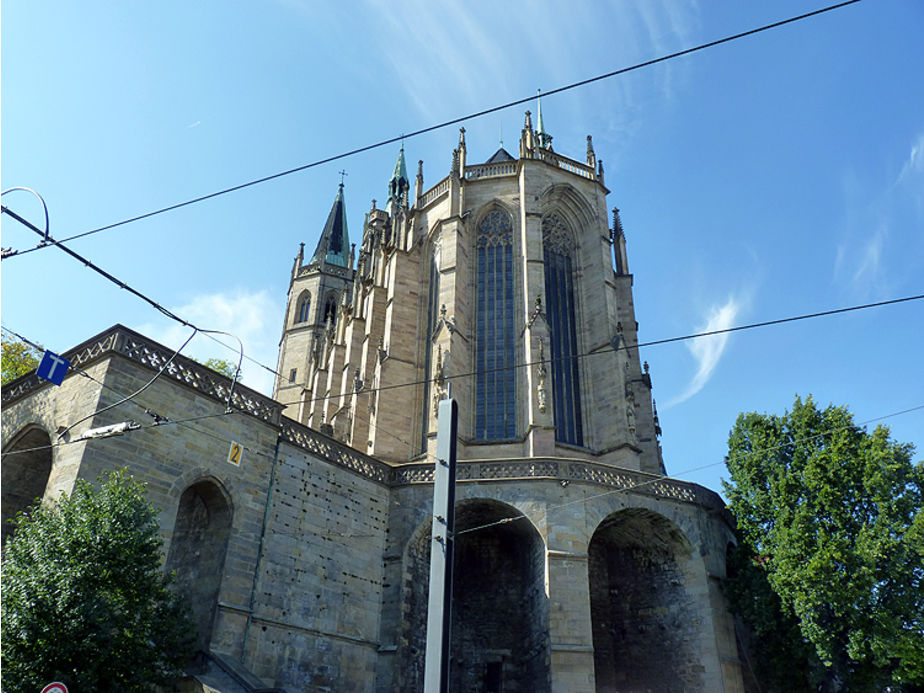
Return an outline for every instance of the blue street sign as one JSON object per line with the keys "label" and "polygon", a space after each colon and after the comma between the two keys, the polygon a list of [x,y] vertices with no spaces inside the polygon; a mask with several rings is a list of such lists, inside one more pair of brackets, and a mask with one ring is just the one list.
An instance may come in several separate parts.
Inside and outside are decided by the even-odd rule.
{"label": "blue street sign", "polygon": [[60,385],[63,380],[70,365],[70,361],[50,351],[46,350],[36,372],[39,377],[49,381],[56,385]]}

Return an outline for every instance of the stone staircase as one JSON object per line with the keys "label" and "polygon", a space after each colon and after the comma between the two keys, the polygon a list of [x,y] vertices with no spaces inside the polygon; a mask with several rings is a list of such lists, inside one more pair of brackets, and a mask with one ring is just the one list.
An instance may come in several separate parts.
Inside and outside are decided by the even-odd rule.
{"label": "stone staircase", "polygon": [[285,689],[267,686],[263,681],[230,656],[219,652],[210,651],[198,653],[194,666],[189,669],[188,674],[175,689],[177,693],[287,693]]}

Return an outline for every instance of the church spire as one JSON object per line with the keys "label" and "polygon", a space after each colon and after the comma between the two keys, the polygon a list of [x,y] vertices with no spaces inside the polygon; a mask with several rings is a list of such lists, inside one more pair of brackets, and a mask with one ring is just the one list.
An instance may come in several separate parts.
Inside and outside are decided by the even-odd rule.
{"label": "church spire", "polygon": [[552,136],[545,132],[542,115],[541,106],[541,90],[537,90],[537,108],[538,112],[537,117],[537,135],[539,147],[551,149]]}
{"label": "church spire", "polygon": [[342,267],[349,267],[350,261],[350,247],[345,209],[343,189],[345,185],[341,182],[322,234],[311,260],[311,264],[324,262]]}
{"label": "church spire", "polygon": [[402,144],[393,174],[388,184],[388,196],[385,208],[386,212],[392,216],[403,206],[407,205],[408,200],[409,182],[406,167],[404,149]]}

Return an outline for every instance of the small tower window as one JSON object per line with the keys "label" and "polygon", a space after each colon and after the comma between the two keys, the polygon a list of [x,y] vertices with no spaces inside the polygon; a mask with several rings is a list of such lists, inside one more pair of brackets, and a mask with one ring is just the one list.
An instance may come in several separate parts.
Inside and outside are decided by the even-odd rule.
{"label": "small tower window", "polygon": [[306,292],[301,297],[298,304],[296,323],[304,323],[309,321],[309,317],[311,304],[311,294]]}
{"label": "small tower window", "polygon": [[329,292],[325,301],[324,316],[324,323],[335,324],[337,311],[337,296],[335,292]]}

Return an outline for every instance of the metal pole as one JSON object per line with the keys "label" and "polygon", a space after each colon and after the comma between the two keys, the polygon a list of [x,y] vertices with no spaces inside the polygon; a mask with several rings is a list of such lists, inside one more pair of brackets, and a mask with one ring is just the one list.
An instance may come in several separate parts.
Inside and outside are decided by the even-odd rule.
{"label": "metal pole", "polygon": [[438,411],[437,455],[434,474],[434,491],[426,651],[424,686],[425,693],[447,693],[449,689],[449,659],[451,616],[454,530],[454,506],[456,469],[457,403],[452,399],[440,400]]}

